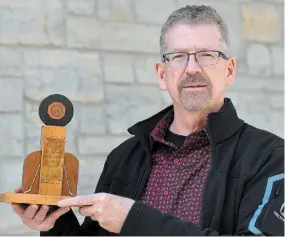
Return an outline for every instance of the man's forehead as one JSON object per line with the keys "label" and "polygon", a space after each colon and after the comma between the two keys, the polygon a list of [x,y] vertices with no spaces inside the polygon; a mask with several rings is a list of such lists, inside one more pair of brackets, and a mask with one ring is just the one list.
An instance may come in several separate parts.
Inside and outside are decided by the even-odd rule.
{"label": "man's forehead", "polygon": [[203,24],[199,25],[180,24],[170,28],[166,34],[165,40],[166,38],[167,48],[178,51],[188,50],[193,48],[193,50],[216,49],[220,47],[221,43],[221,35],[216,25]]}

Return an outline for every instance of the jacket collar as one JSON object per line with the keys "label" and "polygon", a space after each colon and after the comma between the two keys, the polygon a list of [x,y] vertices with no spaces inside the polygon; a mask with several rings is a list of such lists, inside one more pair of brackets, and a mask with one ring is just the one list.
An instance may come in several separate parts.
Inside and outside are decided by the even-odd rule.
{"label": "jacket collar", "polygon": [[[220,143],[234,135],[242,126],[244,123],[244,121],[238,118],[236,111],[232,102],[230,98],[225,98],[224,104],[220,110],[216,112],[210,113],[207,117],[207,130],[211,138],[211,141],[215,144]],[[147,119],[141,121],[135,124],[127,130],[129,133],[136,136],[143,144],[149,146],[150,139],[149,138],[152,131],[157,124],[169,111],[173,109],[173,105],[171,105],[154,115]]]}

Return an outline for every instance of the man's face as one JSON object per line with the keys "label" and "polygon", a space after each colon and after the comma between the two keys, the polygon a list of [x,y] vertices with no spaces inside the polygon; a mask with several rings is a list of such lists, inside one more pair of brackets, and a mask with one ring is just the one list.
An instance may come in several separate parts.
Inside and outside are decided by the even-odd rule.
{"label": "man's face", "polygon": [[[235,75],[235,59],[228,60],[219,56],[219,52],[225,53],[221,39],[221,35],[216,25],[200,25],[178,24],[168,30],[165,36],[165,40],[167,45],[165,61],[156,63],[156,68],[158,75],[158,80],[160,88],[169,92],[174,104],[183,106],[187,111],[200,111],[210,106],[214,106],[218,103],[223,103],[225,88],[233,83]],[[193,53],[203,51],[197,54],[197,62],[194,55],[189,56],[188,64],[187,61],[188,56],[184,53]]]}

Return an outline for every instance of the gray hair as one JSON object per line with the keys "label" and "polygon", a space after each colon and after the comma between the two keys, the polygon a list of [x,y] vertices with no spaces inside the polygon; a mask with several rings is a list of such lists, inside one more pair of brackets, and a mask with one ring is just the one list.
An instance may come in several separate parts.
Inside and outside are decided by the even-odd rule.
{"label": "gray hair", "polygon": [[160,40],[160,50],[161,54],[165,53],[167,46],[165,39],[165,34],[167,33],[168,29],[178,24],[188,24],[192,25],[205,24],[209,24],[216,25],[220,31],[222,37],[221,40],[222,44],[224,45],[225,53],[229,58],[230,54],[230,43],[228,26],[227,25],[222,18],[217,12],[216,10],[209,6],[201,5],[200,6],[194,5],[188,5],[173,12],[168,18],[162,27],[161,31]]}

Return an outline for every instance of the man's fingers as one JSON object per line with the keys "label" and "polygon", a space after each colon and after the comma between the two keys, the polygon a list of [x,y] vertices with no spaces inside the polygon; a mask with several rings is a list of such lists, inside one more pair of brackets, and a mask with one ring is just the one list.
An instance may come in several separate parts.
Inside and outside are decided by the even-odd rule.
{"label": "man's fingers", "polygon": [[22,187],[18,187],[14,189],[14,192],[17,193],[22,193],[23,191]]}
{"label": "man's fingers", "polygon": [[78,207],[89,206],[93,205],[96,199],[95,198],[93,195],[89,195],[85,196],[80,196],[64,199],[58,202],[58,206],[61,207],[70,207],[74,206]]}
{"label": "man's fingers", "polygon": [[24,216],[29,219],[33,219],[34,216],[38,209],[38,205],[31,205],[27,207],[24,213]]}
{"label": "man's fingers", "polygon": [[48,216],[46,220],[47,222],[48,223],[52,223],[58,219],[58,218],[66,213],[70,210],[70,207],[63,207],[65,208],[60,208],[55,211]]}
{"label": "man's fingers", "polygon": [[43,205],[40,209],[35,215],[33,219],[36,221],[38,221],[40,224],[46,217],[47,213],[49,209],[49,207],[45,205]]}
{"label": "man's fingers", "polygon": [[23,215],[25,210],[22,208],[20,204],[12,203],[11,202],[11,206],[13,210],[17,215],[22,216]]}
{"label": "man's fingers", "polygon": [[79,209],[79,213],[83,216],[89,216],[91,217],[96,216],[100,215],[99,216],[103,213],[104,209],[104,205],[99,203],[98,203],[91,206],[86,206],[82,207]]}
{"label": "man's fingers", "polygon": [[79,209],[79,213],[83,216],[92,216],[96,214],[95,211],[96,213],[96,208],[95,210],[94,206],[85,206],[80,208]]}
{"label": "man's fingers", "polygon": [[57,219],[64,214],[70,210],[70,208],[68,207],[66,208],[60,208],[50,214],[42,223],[37,226],[37,229],[41,231],[47,231],[54,227],[54,225]]}

